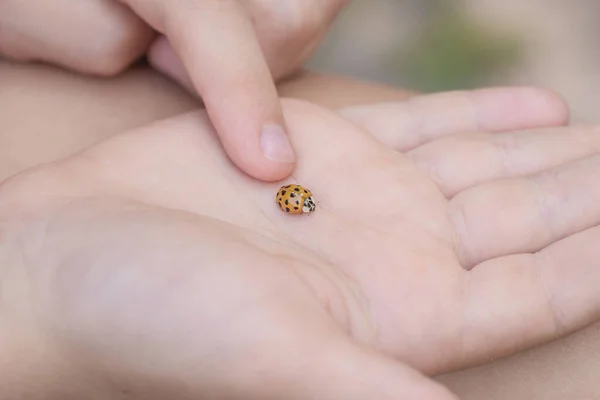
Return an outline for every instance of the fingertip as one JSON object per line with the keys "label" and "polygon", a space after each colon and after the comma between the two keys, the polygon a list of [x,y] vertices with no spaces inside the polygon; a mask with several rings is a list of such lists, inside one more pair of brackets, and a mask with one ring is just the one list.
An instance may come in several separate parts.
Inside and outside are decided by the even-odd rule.
{"label": "fingertip", "polygon": [[296,155],[287,124],[283,114],[282,104],[272,81],[252,80],[240,86],[228,82],[207,86],[203,96],[207,112],[228,155],[241,170],[252,177],[265,181],[274,181],[284,179],[292,173],[296,162]]}
{"label": "fingertip", "polygon": [[570,111],[567,103],[562,96],[551,90],[533,87],[508,87],[506,88],[493,88],[476,90],[472,92],[472,99],[478,112],[479,123],[482,129],[492,132],[500,132],[511,130],[558,126],[565,125],[569,120]]}
{"label": "fingertip", "polygon": [[296,162],[296,153],[290,136],[290,132],[285,121],[280,100],[276,93],[271,94],[269,90],[261,90],[261,88],[251,88],[251,90],[239,90],[236,94],[232,91],[228,93],[229,102],[225,103],[212,96],[206,97],[204,101],[210,118],[227,153],[237,166],[245,173],[257,179],[265,181],[274,181],[284,179],[292,173]]}
{"label": "fingertip", "polygon": [[264,126],[261,134],[260,141],[261,149],[265,158],[270,161],[276,163],[282,163],[287,164],[295,162],[295,154],[288,136],[288,134],[282,126],[269,124]]}
{"label": "fingertip", "polygon": [[542,124],[549,126],[560,126],[568,123],[570,115],[570,109],[565,99],[559,93],[549,89],[532,87],[521,87],[517,93],[522,96],[521,102],[516,102],[521,106],[523,111],[532,117],[531,123],[536,126]]}
{"label": "fingertip", "polygon": [[[216,9],[200,9],[192,11],[175,7],[168,16],[170,27],[183,25],[182,29],[166,29],[166,36],[157,39],[148,53],[148,58],[153,66],[182,85],[202,99],[209,118],[228,157],[242,172],[254,178],[265,181],[281,180],[290,175],[295,167],[295,153],[289,139],[278,93],[255,34],[252,22],[237,2],[224,2]],[[219,41],[205,40],[216,32],[220,32]]]}
{"label": "fingertip", "polygon": [[289,163],[285,164],[281,164],[273,165],[264,169],[258,169],[251,175],[256,179],[266,182],[274,182],[282,180],[286,178],[291,175],[294,169],[294,164]]}
{"label": "fingertip", "polygon": [[549,89],[537,89],[539,100],[538,99],[541,108],[547,110],[549,123],[554,126],[568,125],[570,118],[570,108],[565,97],[556,91]]}
{"label": "fingertip", "polygon": [[285,179],[291,175],[294,170],[295,164],[291,163],[279,163],[263,164],[255,163],[257,164],[248,165],[236,164],[239,169],[246,174],[255,179],[266,182],[276,182]]}
{"label": "fingertip", "polygon": [[[296,165],[294,161],[279,161],[266,159],[263,154],[258,155],[255,160],[249,159],[247,158],[240,160],[229,154],[229,156],[239,169],[246,174],[256,179],[267,182],[273,182],[285,179],[292,174]],[[275,144],[270,144],[267,146],[278,146]]]}
{"label": "fingertip", "polygon": [[286,129],[283,124],[267,123],[261,128],[256,129],[256,132],[251,132],[244,127],[234,126],[232,131],[230,126],[217,132],[224,149],[230,160],[244,173],[258,180],[270,182],[285,179],[293,172],[296,164],[296,156]]}
{"label": "fingertip", "polygon": [[[295,166],[295,153],[283,123],[279,122],[268,122],[255,133],[247,132],[248,125],[255,123],[256,118],[245,118],[250,124],[222,123],[227,120],[242,119],[241,114],[237,111],[237,118],[219,115],[223,114],[209,103],[207,107],[212,116],[211,120],[220,127],[218,134],[229,157],[238,168],[251,177],[265,181],[275,181],[287,178],[292,172]],[[151,65],[157,70],[175,81],[197,96],[195,88],[183,64],[166,37],[162,36],[155,40],[148,52],[148,58]],[[274,116],[270,120],[282,121],[283,117],[278,111],[281,107],[275,107]],[[277,98],[275,102],[269,102],[277,104]],[[233,96],[229,96],[230,101]]]}

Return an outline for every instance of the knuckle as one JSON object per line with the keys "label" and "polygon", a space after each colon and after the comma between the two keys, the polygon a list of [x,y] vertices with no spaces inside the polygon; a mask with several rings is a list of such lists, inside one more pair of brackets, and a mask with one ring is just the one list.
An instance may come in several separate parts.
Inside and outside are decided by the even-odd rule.
{"label": "knuckle", "polygon": [[79,67],[87,72],[108,76],[115,75],[121,72],[144,53],[150,44],[153,36],[152,30],[140,21],[132,21],[132,23],[123,23],[123,21],[108,21],[103,26],[96,30],[95,38],[90,38],[90,42],[95,42],[93,46],[89,46],[87,52],[87,57],[80,57],[82,63]]}
{"label": "knuckle", "polygon": [[120,72],[144,53],[153,37],[153,32],[145,23],[129,10],[119,4],[96,2],[85,4],[72,10],[66,10],[62,8],[41,7],[34,12],[27,14],[20,3],[12,0],[0,8],[0,54],[16,61],[45,61],[82,72],[103,75],[113,75]]}
{"label": "knuckle", "polygon": [[288,26],[287,37],[291,39],[298,39],[302,41],[306,41],[309,40],[322,29],[323,20],[319,12],[315,8],[307,7],[298,3],[296,6],[297,10],[288,20]]}
{"label": "knuckle", "polygon": [[4,7],[0,7],[0,55],[18,61],[29,61],[34,58],[31,49],[31,33],[25,31],[22,21],[15,20],[8,17],[12,11],[11,9],[6,10],[6,4]]}
{"label": "knuckle", "polygon": [[24,47],[20,45],[18,41],[14,39],[10,38],[6,35],[2,36],[0,33],[0,55],[12,60],[19,62],[25,62],[32,61],[33,57],[25,51]]}
{"label": "knuckle", "polygon": [[285,7],[275,4],[278,0],[262,1],[255,11],[258,14],[255,20],[262,21],[268,24],[272,34],[281,37],[283,41],[296,40],[304,41],[307,40],[322,29],[324,22],[324,16],[321,7],[311,6],[311,2],[301,1],[287,1]]}

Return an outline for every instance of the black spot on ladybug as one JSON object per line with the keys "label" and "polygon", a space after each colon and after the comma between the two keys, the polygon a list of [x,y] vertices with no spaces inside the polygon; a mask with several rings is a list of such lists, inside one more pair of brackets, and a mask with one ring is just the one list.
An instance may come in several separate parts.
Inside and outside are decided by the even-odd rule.
{"label": "black spot on ladybug", "polygon": [[304,193],[308,193],[309,192],[305,189],[304,188]]}
{"label": "black spot on ladybug", "polygon": [[300,208],[296,206],[295,208],[294,206],[294,210],[298,210]]}
{"label": "black spot on ladybug", "polygon": [[294,191],[298,191],[296,192],[300,191],[300,189],[296,187],[295,189],[294,187]]}
{"label": "black spot on ladybug", "polygon": [[292,193],[291,192],[290,197],[296,197],[296,193]]}
{"label": "black spot on ladybug", "polygon": [[288,207],[286,207],[286,212],[290,212],[290,208]]}
{"label": "black spot on ladybug", "polygon": [[289,201],[287,200],[285,200],[285,204],[288,205],[289,203]]}
{"label": "black spot on ladybug", "polygon": [[286,190],[283,190],[281,193],[282,196],[286,194]]}

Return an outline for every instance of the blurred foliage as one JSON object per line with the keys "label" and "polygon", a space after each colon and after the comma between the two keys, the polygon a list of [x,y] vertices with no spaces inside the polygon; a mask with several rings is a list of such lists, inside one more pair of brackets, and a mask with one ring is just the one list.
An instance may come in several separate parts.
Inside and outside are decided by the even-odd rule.
{"label": "blurred foliage", "polygon": [[461,2],[441,1],[430,17],[425,18],[425,24],[422,32],[410,50],[399,49],[394,56],[393,63],[400,69],[410,85],[424,91],[436,91],[473,88],[484,85],[495,75],[504,68],[512,66],[520,60],[521,52],[521,43],[518,38],[497,32],[470,19],[464,14]]}

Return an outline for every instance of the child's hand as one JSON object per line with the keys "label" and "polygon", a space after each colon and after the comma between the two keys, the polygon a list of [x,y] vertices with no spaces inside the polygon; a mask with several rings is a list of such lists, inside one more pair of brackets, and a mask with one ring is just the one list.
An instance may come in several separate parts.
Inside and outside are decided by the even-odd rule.
{"label": "child's hand", "polygon": [[432,375],[503,357],[571,332],[599,319],[600,311],[600,188],[594,184],[600,174],[598,127],[556,128],[567,121],[569,111],[554,95],[529,89],[498,89],[414,97],[409,101],[346,109],[343,116],[360,124],[360,129],[330,112],[301,102],[283,102],[300,161],[294,178],[312,190],[319,205],[313,215],[290,216],[279,211],[274,199],[280,184],[258,184],[227,163],[204,115],[191,113],[119,135],[62,160],[23,173],[0,186],[0,362],[2,399],[269,399],[376,400],[411,399],[448,400],[455,397],[416,371]]}
{"label": "child's hand", "polygon": [[[290,174],[294,167],[295,155],[289,142],[274,81],[292,73],[309,57],[346,0],[121,0],[88,0],[84,2],[65,0],[4,0],[0,5],[0,54],[19,60],[41,60],[54,63],[83,72],[110,75],[120,72],[149,49],[151,62],[159,69],[198,93],[203,99],[212,122],[227,153],[235,164],[251,176],[264,180],[279,180]],[[153,44],[154,32],[161,34]]]}

